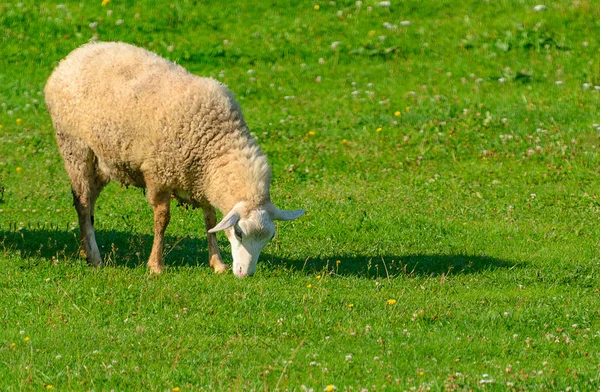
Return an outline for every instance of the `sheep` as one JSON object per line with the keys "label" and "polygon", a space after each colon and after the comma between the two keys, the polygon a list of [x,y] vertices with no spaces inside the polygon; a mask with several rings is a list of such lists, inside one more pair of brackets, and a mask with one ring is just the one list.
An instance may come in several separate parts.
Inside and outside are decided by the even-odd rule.
{"label": "sheep", "polygon": [[[146,189],[147,198],[154,211],[154,239],[148,262],[149,270],[157,274],[163,271],[162,250],[164,234],[170,219],[170,201],[172,197],[202,209],[207,233],[209,264],[217,273],[227,269],[220,255],[215,232],[224,231],[231,244],[234,274],[238,277],[253,275],[260,252],[275,234],[274,220],[292,220],[302,215],[304,210],[287,211],[278,209],[270,200],[271,169],[264,154],[250,133],[240,107],[227,87],[214,79],[199,77],[150,51],[128,44],[115,42],[88,43],[74,50],[55,68],[45,87],[45,100],[52,119],[56,140],[71,184],[73,199],[79,222],[82,255],[94,266],[102,266],[102,259],[96,242],[94,228],[94,207],[100,192],[110,180]],[[215,207],[224,215],[217,225]]]}

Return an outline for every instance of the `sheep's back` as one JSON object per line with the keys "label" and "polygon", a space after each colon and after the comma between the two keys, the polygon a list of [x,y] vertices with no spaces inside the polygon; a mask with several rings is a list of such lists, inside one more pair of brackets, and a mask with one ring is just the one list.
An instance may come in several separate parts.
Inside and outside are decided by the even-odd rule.
{"label": "sheep's back", "polygon": [[121,43],[98,43],[85,45],[75,50],[60,63],[48,81],[46,88],[46,100],[57,131],[73,134],[89,146],[115,178],[117,173],[124,165],[134,171],[152,171],[165,182],[191,182],[187,168],[193,168],[197,177],[202,170],[203,161],[217,154],[225,154],[232,144],[230,139],[237,140],[247,132],[239,107],[228,90],[216,80],[197,77],[179,66],[143,49]]}

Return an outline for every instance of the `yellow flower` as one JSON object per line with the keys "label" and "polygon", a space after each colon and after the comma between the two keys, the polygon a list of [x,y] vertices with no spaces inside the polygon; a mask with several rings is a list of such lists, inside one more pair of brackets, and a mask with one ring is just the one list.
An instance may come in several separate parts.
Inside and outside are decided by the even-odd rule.
{"label": "yellow flower", "polygon": [[321,275],[317,275],[316,278],[317,279],[321,279]]}
{"label": "yellow flower", "polygon": [[326,392],[331,392],[337,389],[338,388],[334,385],[330,385],[332,384],[328,385],[327,385],[324,390]]}
{"label": "yellow flower", "polygon": [[172,388],[172,391],[175,392],[179,392],[180,390],[180,388],[179,387],[176,387]]}
{"label": "yellow flower", "polygon": [[312,130],[307,133],[311,136],[313,136],[317,133],[313,130]]}
{"label": "yellow flower", "polygon": [[337,265],[341,264],[341,260],[336,260],[336,265]]}
{"label": "yellow flower", "polygon": [[348,308],[352,309],[354,306],[355,305],[351,303],[347,305],[348,307]]}
{"label": "yellow flower", "polygon": [[320,7],[318,4],[314,6],[314,10],[319,10],[320,8]]}
{"label": "yellow flower", "polygon": [[400,116],[401,114],[401,112],[400,111],[396,111],[394,114],[394,116]]}
{"label": "yellow flower", "polygon": [[376,132],[381,132],[382,130],[382,128],[380,127],[376,129]]}
{"label": "yellow flower", "polygon": [[19,173],[20,174],[22,170],[22,168],[21,167],[17,167],[16,169],[17,173]]}
{"label": "yellow flower", "polygon": [[17,118],[16,121],[17,124],[21,124],[22,121],[21,118]]}
{"label": "yellow flower", "polygon": [[102,2],[102,6],[106,6],[109,2],[111,0],[103,0]]}
{"label": "yellow flower", "polygon": [[388,299],[387,303],[390,305],[392,305],[396,303],[397,301],[394,299]]}
{"label": "yellow flower", "polygon": [[373,36],[377,33],[373,30],[372,30],[368,32],[369,37],[370,36]]}
{"label": "yellow flower", "polygon": [[424,376],[424,372],[422,371],[420,371],[419,374],[419,376]]}
{"label": "yellow flower", "polygon": [[24,340],[24,341],[28,342],[26,341],[30,341],[30,338],[29,337],[25,337]]}
{"label": "yellow flower", "polygon": [[408,106],[405,108],[406,112],[409,112],[410,111],[410,107]]}
{"label": "yellow flower", "polygon": [[54,389],[53,388],[53,386],[49,384],[44,387],[48,390]]}
{"label": "yellow flower", "polygon": [[15,347],[16,345],[16,343],[12,342],[11,345],[11,347]]}
{"label": "yellow flower", "polygon": [[305,287],[310,288],[313,286],[310,284],[309,284]]}
{"label": "yellow flower", "polygon": [[346,144],[347,142],[346,138],[345,140],[344,138],[342,141],[343,144]]}
{"label": "yellow flower", "polygon": [[3,127],[0,123],[0,129],[4,128]]}

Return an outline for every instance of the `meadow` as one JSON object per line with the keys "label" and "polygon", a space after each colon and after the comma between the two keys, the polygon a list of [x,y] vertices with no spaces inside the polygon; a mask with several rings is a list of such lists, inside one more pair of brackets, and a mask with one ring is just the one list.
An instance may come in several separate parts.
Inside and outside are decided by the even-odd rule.
{"label": "meadow", "polygon": [[[525,0],[259,1],[40,1],[0,2],[0,391],[45,390],[104,391],[279,390],[302,391],[457,390],[527,390],[600,391],[600,6],[591,0]],[[202,212],[174,206],[165,245],[166,273],[155,277],[145,267],[153,239],[152,211],[141,190],[112,183],[101,194],[96,211],[97,238],[106,266],[94,269],[79,257],[77,220],[66,175],[44,103],[43,86],[58,61],[88,40],[124,41],[152,50],[197,74],[222,80],[237,96],[249,125],[273,167],[272,200],[281,208],[307,210],[297,221],[279,223],[276,238],[264,249],[255,276],[246,279],[214,274],[208,265]],[[226,236],[219,234],[222,255],[231,261]]]}

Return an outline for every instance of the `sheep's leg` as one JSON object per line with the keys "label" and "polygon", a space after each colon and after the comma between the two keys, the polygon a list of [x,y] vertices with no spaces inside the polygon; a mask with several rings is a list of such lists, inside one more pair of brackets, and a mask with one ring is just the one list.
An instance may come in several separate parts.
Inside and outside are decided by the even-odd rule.
{"label": "sheep's leg", "polygon": [[79,139],[61,132],[57,132],[57,141],[63,157],[67,173],[70,177],[73,197],[73,203],[78,215],[81,243],[81,255],[86,258],[91,265],[98,266],[102,265],[102,259],[96,242],[93,224],[93,210],[95,202],[100,192],[108,180],[100,175],[97,165],[97,159],[92,150]]}
{"label": "sheep's leg", "polygon": [[154,210],[154,237],[152,249],[148,263],[150,270],[155,273],[159,273],[163,271],[162,254],[162,250],[165,230],[170,220],[170,200],[171,192],[155,192],[148,188],[148,198]]}
{"label": "sheep's leg", "polygon": [[218,247],[218,241],[217,243],[216,233],[208,233],[208,230],[212,228],[217,224],[216,213],[215,209],[211,206],[203,207],[205,227],[207,231],[207,238],[209,257],[209,265],[213,268],[216,273],[224,273],[227,269],[226,265],[223,263]]}

